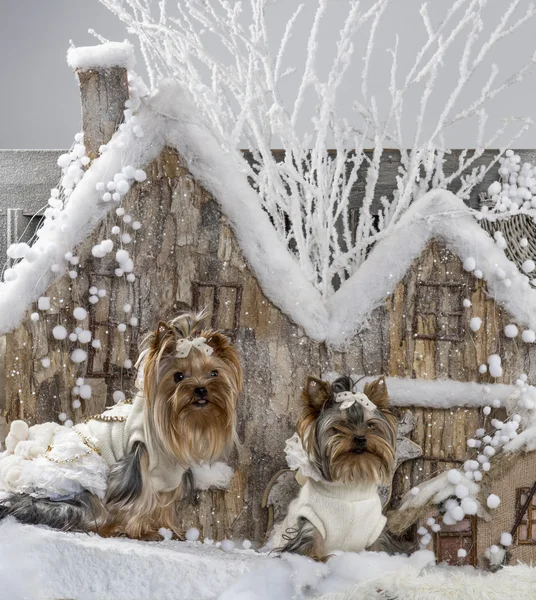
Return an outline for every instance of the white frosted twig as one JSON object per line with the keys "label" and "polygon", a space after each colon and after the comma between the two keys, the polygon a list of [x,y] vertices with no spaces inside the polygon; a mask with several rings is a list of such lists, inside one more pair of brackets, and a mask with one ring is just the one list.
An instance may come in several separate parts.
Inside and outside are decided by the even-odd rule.
{"label": "white frosted twig", "polygon": [[[494,129],[486,115],[489,102],[532,72],[535,58],[522,58],[500,79],[497,66],[485,64],[494,48],[515,36],[536,14],[532,3],[516,18],[524,0],[512,0],[487,35],[482,32],[486,3],[479,0],[454,0],[445,4],[442,15],[430,15],[426,1],[414,14],[426,37],[407,68],[401,69],[399,57],[404,46],[404,34],[392,41],[390,70],[386,75],[382,102],[371,92],[369,80],[379,49],[376,36],[393,0],[376,0],[367,4],[350,0],[342,27],[326,41],[323,34],[333,3],[328,0],[304,1],[292,11],[277,41],[272,38],[266,13],[280,8],[271,0],[180,0],[176,6],[166,0],[100,0],[138,36],[153,90],[159,87],[163,78],[170,78],[183,87],[196,111],[191,117],[208,125],[225,151],[235,157],[237,177],[247,178],[256,191],[259,204],[310,283],[326,298],[333,294],[336,286],[357,271],[376,242],[389,236],[411,204],[430,189],[459,185],[458,196],[466,199],[499,159],[503,149],[483,166],[474,167],[486,148],[508,136],[512,144],[530,124],[524,119],[519,126],[510,118]],[[451,125],[474,118],[476,150],[461,152],[456,169],[447,176],[444,171],[445,137]],[[400,151],[400,163],[392,192],[378,199],[380,176],[386,147]],[[446,75],[449,56],[460,53],[457,78],[436,115],[431,103],[441,78]],[[408,103],[416,98],[419,103],[407,141]],[[341,105],[347,100],[351,89],[352,118],[341,117]],[[305,39],[305,55],[291,52],[300,36]],[[365,50],[357,57],[355,40],[366,35]],[[319,56],[334,56],[325,73],[320,68]],[[468,84],[481,75],[486,82],[474,92]],[[238,148],[250,148],[251,162],[246,161]],[[273,155],[274,146],[284,149],[283,155]]]}

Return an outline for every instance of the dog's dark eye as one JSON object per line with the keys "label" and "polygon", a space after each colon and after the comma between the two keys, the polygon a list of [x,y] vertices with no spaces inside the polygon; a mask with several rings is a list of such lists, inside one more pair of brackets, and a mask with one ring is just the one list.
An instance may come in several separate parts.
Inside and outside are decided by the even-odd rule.
{"label": "dog's dark eye", "polygon": [[371,422],[368,422],[367,424],[367,428],[372,429],[375,427],[375,424]]}
{"label": "dog's dark eye", "polygon": [[176,372],[174,376],[174,379],[175,383],[178,383],[184,379],[184,373],[180,372]]}
{"label": "dog's dark eye", "polygon": [[211,377],[217,377],[219,373],[218,370],[215,370],[211,371]]}

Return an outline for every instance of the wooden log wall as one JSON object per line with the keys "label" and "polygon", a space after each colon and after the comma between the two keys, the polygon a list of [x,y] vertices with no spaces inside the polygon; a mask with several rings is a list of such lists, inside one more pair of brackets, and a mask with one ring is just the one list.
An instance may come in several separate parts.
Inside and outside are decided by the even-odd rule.
{"label": "wooden log wall", "polygon": [[[390,375],[430,380],[443,379],[514,384],[520,373],[525,372],[534,377],[536,350],[519,339],[508,339],[504,334],[504,326],[515,321],[488,294],[485,282],[464,271],[461,261],[440,242],[431,241],[387,302],[390,319]],[[411,439],[423,448],[423,457],[401,466],[395,478],[393,500],[395,504],[405,492],[436,473],[460,465],[467,457],[466,439],[474,436],[476,428],[487,426],[481,410],[468,408],[442,409],[414,408],[417,422]],[[503,377],[495,379],[478,371],[479,365],[487,363],[487,356],[499,353],[503,359]],[[481,317],[483,326],[475,333],[469,328],[470,317]],[[488,426],[490,419],[503,416],[502,409],[494,409],[487,420]],[[472,302],[471,308],[465,308],[462,301],[467,298]]]}
{"label": "wooden log wall", "polygon": [[[51,310],[36,323],[28,317],[37,307],[31,306],[21,326],[8,336],[6,361],[8,365],[7,389],[9,421],[21,417],[33,423],[56,419],[63,410],[75,423],[113,403],[112,394],[117,389],[133,390],[134,371],[123,367],[126,358],[135,363],[139,339],[161,319],[171,318],[181,311],[207,307],[213,311],[213,325],[227,332],[239,347],[245,371],[245,388],[239,407],[238,430],[240,442],[231,461],[237,470],[230,491],[201,493],[197,505],[184,511],[183,525],[200,527],[206,535],[219,539],[229,535],[257,540],[263,539],[266,515],[261,509],[261,498],[272,475],[285,466],[283,449],[285,440],[292,435],[299,410],[298,399],[307,374],[321,375],[329,371],[375,374],[385,372],[389,359],[388,319],[385,309],[377,309],[371,317],[371,328],[357,337],[348,353],[335,353],[312,341],[266,298],[248,267],[231,230],[214,199],[191,176],[174,150],[167,148],[146,170],[148,177],[144,183],[135,185],[122,202],[126,212],[143,224],[129,249],[135,262],[136,283],[115,276],[113,253],[102,260],[91,257],[91,247],[103,239],[112,238],[111,229],[117,220],[112,212],[77,252],[82,266],[78,279],[62,278],[45,293],[51,300]],[[71,332],[77,325],[90,330],[102,345],[100,350],[89,349],[88,362],[76,366],[69,358],[77,343],[52,338],[51,329],[61,323]],[[75,411],[71,406],[71,391],[80,376],[93,387],[93,396]],[[88,303],[88,287],[107,288],[107,296],[94,305]],[[88,309],[88,319],[77,323],[71,313],[77,305]],[[128,325],[131,315],[140,319],[138,328]],[[123,306],[128,303],[134,308],[127,316],[123,312]],[[118,323],[128,324],[125,333],[118,332]],[[41,359],[50,358],[50,368],[42,367]]]}
{"label": "wooden log wall", "polygon": [[[381,373],[427,379],[449,377],[463,381],[476,379],[478,367],[490,353],[500,351],[505,360],[503,380],[508,382],[522,370],[536,377],[535,352],[503,337],[502,328],[510,319],[486,295],[485,285],[463,272],[459,261],[436,242],[430,245],[386,304],[371,315],[368,329],[357,336],[345,353],[334,352],[322,345],[313,342],[266,298],[246,263],[219,205],[192,177],[174,149],[166,148],[146,170],[148,177],[144,183],[135,185],[123,201],[125,212],[143,223],[129,248],[135,264],[136,281],[130,284],[124,277],[116,277],[113,255],[97,260],[91,256],[91,246],[112,236],[111,229],[118,221],[112,212],[76,251],[81,263],[80,276],[73,281],[65,275],[46,291],[52,307],[35,323],[28,316],[37,309],[31,306],[21,326],[7,337],[6,364],[6,403],[8,420],[23,418],[32,423],[56,419],[61,411],[77,422],[113,403],[113,392],[120,389],[132,394],[135,372],[124,366],[127,359],[135,363],[139,339],[161,319],[171,318],[182,311],[207,307],[212,310],[212,325],[230,334],[240,350],[245,372],[245,389],[238,408],[238,445],[230,460],[236,471],[230,490],[201,493],[196,504],[183,512],[183,525],[200,527],[204,535],[219,539],[228,536],[262,540],[266,523],[260,500],[271,477],[284,466],[284,441],[292,434],[299,411],[298,397],[307,373],[320,376],[329,372],[377,375]],[[465,458],[465,441],[483,421],[477,410],[416,410],[418,422],[412,438],[424,448],[425,458],[403,466],[397,477],[395,498],[433,472]],[[127,89],[126,72],[80,74],[85,140],[91,156],[109,139],[120,117]],[[51,329],[61,323],[70,332],[80,325],[101,342],[100,350],[87,346],[88,360],[78,366],[70,360],[71,353],[80,343],[53,339]],[[71,390],[79,376],[92,386],[92,397],[73,410]],[[464,296],[473,300],[472,315],[481,316],[487,325],[475,335],[467,329],[469,312],[459,305]],[[88,303],[88,287],[108,290],[95,306]],[[72,310],[78,305],[88,309],[87,319],[76,323]],[[109,96],[110,112],[96,100]],[[133,307],[129,314],[122,311],[126,303]],[[128,325],[125,332],[117,330],[120,323]],[[132,315],[138,319],[138,325],[130,325]]]}

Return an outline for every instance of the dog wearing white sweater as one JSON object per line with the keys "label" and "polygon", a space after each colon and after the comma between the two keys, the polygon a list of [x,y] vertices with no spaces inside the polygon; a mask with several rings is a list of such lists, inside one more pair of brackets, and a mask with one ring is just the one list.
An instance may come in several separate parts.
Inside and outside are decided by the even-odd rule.
{"label": "dog wearing white sweater", "polygon": [[390,482],[395,464],[396,418],[389,408],[389,400],[384,376],[366,385],[363,393],[353,391],[354,384],[350,377],[341,377],[331,384],[314,377],[308,377],[302,395],[303,410],[297,424],[297,432],[308,462],[305,477],[303,472],[296,477],[302,486],[298,497],[290,503],[287,515],[282,524],[276,527],[271,545],[282,552],[293,552],[324,562],[334,550],[359,552],[364,549],[384,550],[381,537],[386,522],[378,493],[378,486]]}
{"label": "dog wearing white sweater", "polygon": [[242,385],[242,374],[238,353],[227,337],[220,332],[201,328],[204,315],[186,314],[168,322],[160,322],[156,330],[146,337],[138,365],[138,393],[132,402],[124,402],[71,428],[54,423],[29,426],[21,421],[13,422],[6,440],[6,451],[0,454],[0,518],[10,515],[25,523],[42,524],[63,530],[94,531],[106,536],[121,535],[139,539],[160,539],[159,528],[168,528],[181,538],[177,525],[177,509],[193,488],[226,487],[232,475],[232,468],[216,461],[231,449],[235,433],[236,406]]}

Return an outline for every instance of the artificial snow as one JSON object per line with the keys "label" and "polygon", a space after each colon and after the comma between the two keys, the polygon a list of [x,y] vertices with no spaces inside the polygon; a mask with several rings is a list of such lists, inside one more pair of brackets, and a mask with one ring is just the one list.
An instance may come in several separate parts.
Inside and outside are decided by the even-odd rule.
{"label": "artificial snow", "polygon": [[[241,550],[225,553],[213,546],[173,541],[155,542],[142,542],[116,538],[102,538],[93,534],[64,533],[44,528],[21,525],[9,519],[0,524],[1,589],[21,589],[19,596],[9,596],[9,600],[49,600],[53,598],[69,598],[75,600],[124,600],[128,598],[139,600],[215,599],[246,572],[267,561],[276,562],[252,551]],[[10,549],[15,545],[22,550],[13,554]],[[23,578],[26,571],[32,576],[28,579]]]}
{"label": "artificial snow", "polygon": [[[247,600],[251,599],[284,600],[307,598],[322,598],[324,594],[344,590],[390,574],[403,574],[408,568],[417,573],[434,564],[433,552],[419,551],[408,557],[403,555],[389,556],[384,553],[363,552],[359,554],[339,553],[324,564],[297,555],[283,555],[282,559],[243,548],[250,543],[237,544],[230,540],[222,541],[219,548],[211,544],[168,540],[160,542],[143,542],[119,538],[102,538],[94,534],[64,533],[46,528],[20,524],[9,518],[0,523],[0,589],[10,591],[9,600],[64,598],[79,600],[123,600],[127,598],[168,600],[193,599]],[[191,529],[188,537],[195,537],[197,530]]]}
{"label": "artificial snow", "polygon": [[[392,405],[400,407],[410,407],[415,406],[431,408],[445,408],[469,406],[474,407],[485,407],[489,402],[489,394],[486,389],[489,386],[472,382],[461,382],[453,380],[431,380],[390,377],[386,377],[386,385]],[[515,385],[498,384],[492,384],[493,397],[505,402],[519,391]],[[373,381],[375,377],[364,377],[357,382],[356,389],[363,390],[365,384]],[[497,364],[492,358],[492,363]]]}
{"label": "artificial snow", "polygon": [[96,46],[80,47],[70,47],[67,53],[67,64],[74,70],[85,70],[102,68],[121,67],[131,70],[135,64],[135,55],[133,45],[126,40],[123,42],[107,42]]}
{"label": "artificial snow", "polygon": [[[409,566],[405,571],[382,574],[376,579],[364,583],[347,590],[323,596],[322,600],[458,600],[466,599],[477,600],[534,600],[536,585],[536,568],[520,564],[516,566],[508,566],[501,569],[496,573],[485,573],[471,567],[454,567],[442,566],[420,570]],[[254,600],[263,600],[271,596],[258,595]]]}
{"label": "artificial snow", "polygon": [[37,232],[37,238],[32,247],[39,252],[38,256],[33,262],[23,259],[12,268],[19,276],[15,280],[0,282],[0,335],[12,330],[19,324],[31,302],[39,298],[38,305],[39,310],[48,310],[51,299],[39,296],[60,276],[61,269],[53,270],[51,265],[64,263],[68,259],[64,256],[69,253],[72,259],[72,250],[88,236],[112,207],[110,203],[102,203],[101,194],[96,188],[96,184],[105,180],[112,174],[121,171],[124,159],[124,152],[116,145],[121,144],[137,157],[139,164],[147,164],[160,152],[164,143],[162,132],[162,120],[154,115],[152,111],[142,105],[138,114],[139,121],[144,123],[144,128],[147,133],[140,144],[128,126],[117,131],[109,144],[110,148],[106,153],[94,160],[70,195],[61,213],[61,227],[56,219],[51,223],[54,227],[42,228]]}

